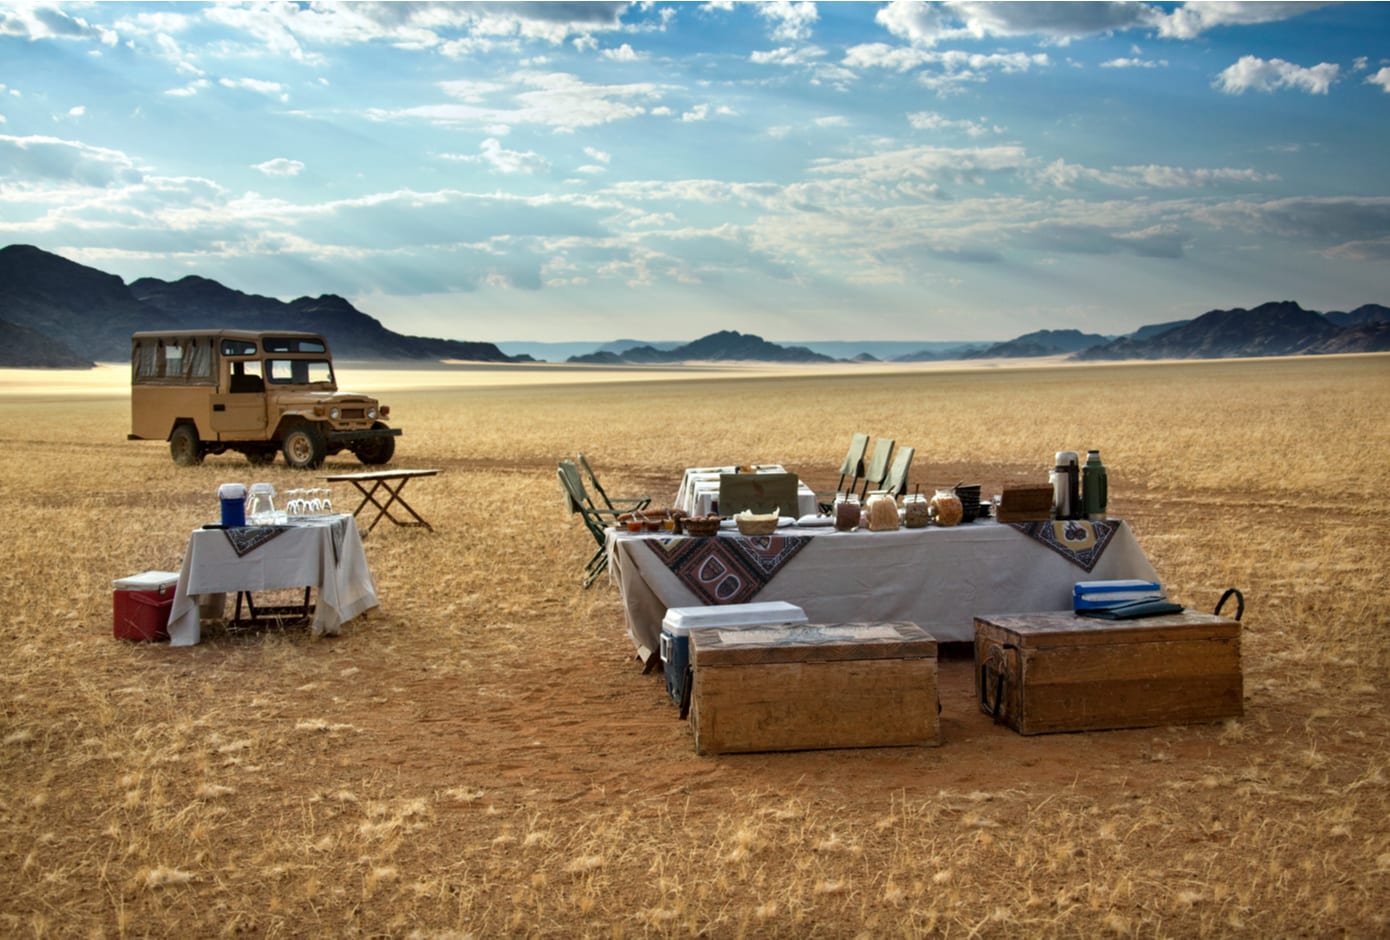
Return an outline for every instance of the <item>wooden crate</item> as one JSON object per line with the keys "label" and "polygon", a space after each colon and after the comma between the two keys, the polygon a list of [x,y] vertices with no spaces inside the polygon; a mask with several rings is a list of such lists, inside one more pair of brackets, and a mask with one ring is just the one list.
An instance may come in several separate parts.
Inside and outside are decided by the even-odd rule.
{"label": "wooden crate", "polygon": [[690,633],[693,685],[690,717],[698,754],[858,747],[939,745],[940,739],[936,640],[914,623],[788,624],[730,630],[706,629]]}
{"label": "wooden crate", "polygon": [[981,709],[1023,734],[1143,727],[1219,720],[1243,714],[1243,682],[1240,657],[1240,624],[1233,620],[1192,611],[1132,620],[1110,621],[1063,611],[975,617],[975,690]]}

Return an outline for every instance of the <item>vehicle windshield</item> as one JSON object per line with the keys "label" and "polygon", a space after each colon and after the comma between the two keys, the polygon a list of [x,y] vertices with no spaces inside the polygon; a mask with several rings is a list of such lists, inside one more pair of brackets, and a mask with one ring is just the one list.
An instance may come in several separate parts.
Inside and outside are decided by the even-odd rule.
{"label": "vehicle windshield", "polygon": [[265,362],[267,383],[274,385],[283,385],[332,384],[334,380],[332,365],[329,360],[292,359],[267,358]]}

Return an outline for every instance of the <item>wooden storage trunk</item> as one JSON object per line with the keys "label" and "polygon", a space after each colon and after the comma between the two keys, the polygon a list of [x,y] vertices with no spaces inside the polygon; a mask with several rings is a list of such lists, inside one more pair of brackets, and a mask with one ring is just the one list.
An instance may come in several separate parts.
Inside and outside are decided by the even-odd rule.
{"label": "wooden storage trunk", "polygon": [[1236,621],[1195,611],[1130,620],[1105,620],[1064,611],[999,615],[975,618],[975,686],[980,708],[1022,734],[1127,728],[1219,720],[1243,714],[1243,683],[1240,655],[1240,625]]}
{"label": "wooden storage trunk", "polygon": [[856,747],[938,745],[940,741],[936,640],[914,623],[789,624],[724,631],[711,628],[690,633],[693,686],[690,717],[698,754]]}

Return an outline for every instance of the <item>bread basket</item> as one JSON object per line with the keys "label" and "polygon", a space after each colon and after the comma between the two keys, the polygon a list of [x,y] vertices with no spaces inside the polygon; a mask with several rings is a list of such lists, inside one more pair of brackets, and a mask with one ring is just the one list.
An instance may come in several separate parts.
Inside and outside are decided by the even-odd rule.
{"label": "bread basket", "polygon": [[778,526],[780,509],[769,514],[755,514],[747,511],[738,513],[734,517],[738,531],[745,536],[766,536],[772,534]]}
{"label": "bread basket", "polygon": [[691,536],[706,537],[717,535],[720,525],[720,518],[716,515],[702,517],[690,516],[682,520],[684,533]]}

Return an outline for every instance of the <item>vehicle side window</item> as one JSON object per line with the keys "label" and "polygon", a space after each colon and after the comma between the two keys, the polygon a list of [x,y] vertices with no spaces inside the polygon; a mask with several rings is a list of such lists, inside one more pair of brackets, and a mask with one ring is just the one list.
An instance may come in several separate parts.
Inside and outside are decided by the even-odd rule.
{"label": "vehicle side window", "polygon": [[138,379],[150,379],[158,376],[158,369],[159,365],[157,355],[158,347],[156,342],[152,340],[140,340],[135,347],[133,357],[133,364],[134,376]]}
{"label": "vehicle side window", "polygon": [[160,342],[160,348],[162,361],[161,376],[171,378],[183,378],[185,361],[183,347],[175,341],[170,343]]}
{"label": "vehicle side window", "polygon": [[242,362],[232,362],[228,385],[228,392],[232,394],[253,393],[260,393],[264,391],[264,380],[260,373],[260,362],[254,360]]}
{"label": "vehicle side window", "polygon": [[188,348],[189,368],[188,373],[189,379],[211,379],[213,372],[212,342],[211,338],[202,338],[193,341]]}

